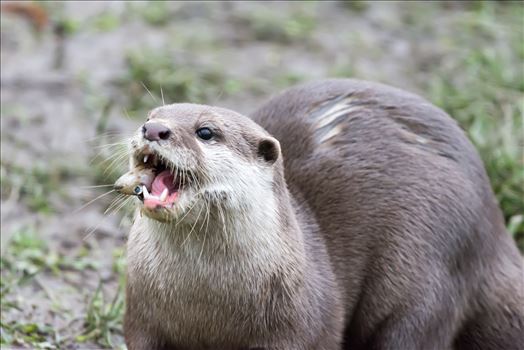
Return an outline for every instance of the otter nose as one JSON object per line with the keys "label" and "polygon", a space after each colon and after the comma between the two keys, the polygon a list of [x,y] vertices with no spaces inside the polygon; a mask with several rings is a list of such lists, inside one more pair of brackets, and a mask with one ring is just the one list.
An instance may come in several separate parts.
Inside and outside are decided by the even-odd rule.
{"label": "otter nose", "polygon": [[168,139],[171,133],[170,129],[163,125],[159,123],[151,122],[147,122],[149,123],[145,123],[142,129],[144,138],[145,138],[150,141],[155,141],[164,140]]}

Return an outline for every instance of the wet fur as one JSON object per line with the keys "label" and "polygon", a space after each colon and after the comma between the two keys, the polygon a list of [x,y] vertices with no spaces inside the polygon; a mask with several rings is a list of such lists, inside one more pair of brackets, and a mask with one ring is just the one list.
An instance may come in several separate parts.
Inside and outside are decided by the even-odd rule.
{"label": "wet fur", "polygon": [[[180,137],[169,144],[174,158],[178,146],[190,151],[196,166],[214,174],[194,206],[195,212],[179,223],[162,223],[138,214],[128,242],[128,279],[125,324],[126,342],[130,350],[162,348],[189,349],[520,349],[524,341],[524,263],[504,224],[479,156],[460,128],[445,113],[415,95],[378,84],[349,80],[329,80],[293,88],[271,99],[251,117],[281,143],[261,145],[260,140],[272,140],[267,132],[233,112],[194,105],[173,105],[153,111],[152,117],[169,123]],[[203,115],[222,126],[224,147],[204,147],[190,137]],[[206,216],[197,215],[196,210],[210,213]]]}

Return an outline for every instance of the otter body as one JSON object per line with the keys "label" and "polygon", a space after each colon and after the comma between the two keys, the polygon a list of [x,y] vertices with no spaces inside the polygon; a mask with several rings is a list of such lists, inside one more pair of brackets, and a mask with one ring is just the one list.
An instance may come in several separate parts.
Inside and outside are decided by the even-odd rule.
{"label": "otter body", "polygon": [[128,241],[128,276],[125,333],[128,349],[521,349],[524,343],[524,263],[506,228],[477,152],[454,121],[442,111],[417,96],[383,85],[351,80],[329,80],[295,87],[271,99],[248,119],[229,110],[204,106],[184,104],[156,108],[131,142],[131,171],[144,166],[140,160],[147,154],[145,167],[157,175],[152,184],[144,185],[146,194]]}

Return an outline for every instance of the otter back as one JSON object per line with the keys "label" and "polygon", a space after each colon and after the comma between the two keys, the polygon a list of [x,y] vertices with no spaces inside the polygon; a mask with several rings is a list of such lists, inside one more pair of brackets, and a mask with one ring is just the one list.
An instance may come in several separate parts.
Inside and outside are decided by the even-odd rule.
{"label": "otter back", "polygon": [[327,80],[296,87],[274,97],[250,117],[280,141],[284,159],[286,181],[292,195],[305,201],[318,223],[343,295],[345,310],[345,345],[351,349],[445,349],[450,348],[515,349],[524,347],[524,272],[522,259],[514,243],[505,230],[503,219],[479,156],[455,121],[442,111],[419,97],[397,89],[378,84],[353,80]]}

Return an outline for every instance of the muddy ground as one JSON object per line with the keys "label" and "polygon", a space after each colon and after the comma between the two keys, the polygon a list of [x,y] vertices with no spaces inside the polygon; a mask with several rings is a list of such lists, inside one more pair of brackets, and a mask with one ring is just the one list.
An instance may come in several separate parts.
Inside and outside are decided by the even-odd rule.
{"label": "muddy ground", "polygon": [[183,101],[216,104],[248,114],[275,92],[302,81],[328,77],[353,77],[384,82],[419,93],[456,116],[480,149],[505,212],[509,230],[520,240],[523,209],[518,187],[522,178],[522,108],[523,8],[520,4],[411,2],[307,2],[279,3],[235,2],[231,3],[51,2],[10,6],[2,2],[1,27],[1,180],[2,294],[1,349],[28,348],[98,349],[123,347],[122,330],[124,250],[132,206],[123,206],[112,192],[91,202],[111,189],[110,185],[125,166],[120,144],[143,122],[147,109],[161,103],[163,94],[166,103]]}

